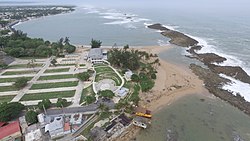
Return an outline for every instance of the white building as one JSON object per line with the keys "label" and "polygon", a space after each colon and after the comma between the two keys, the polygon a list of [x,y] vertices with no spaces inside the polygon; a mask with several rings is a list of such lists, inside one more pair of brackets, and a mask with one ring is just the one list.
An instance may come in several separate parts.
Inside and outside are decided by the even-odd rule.
{"label": "white building", "polygon": [[46,125],[45,126],[45,132],[49,132],[50,135],[52,139],[58,137],[63,136],[64,134],[64,120],[62,116],[58,116],[60,117],[55,117],[54,120],[50,123]]}
{"label": "white building", "polygon": [[93,63],[97,63],[102,62],[102,61],[107,59],[107,51],[103,51],[103,49],[99,48],[92,48],[94,49],[90,49],[89,54],[88,52],[87,60],[92,62]]}
{"label": "white building", "polygon": [[130,70],[129,70],[125,72],[124,76],[127,81],[130,81],[133,74],[134,73]]}
{"label": "white building", "polygon": [[127,93],[128,95],[129,89],[128,88],[122,87],[119,91],[118,89],[117,95],[122,98],[126,97]]}
{"label": "white building", "polygon": [[70,122],[72,125],[78,124],[82,124],[82,114],[81,113],[77,114],[79,113],[71,115]]}
{"label": "white building", "polygon": [[36,129],[38,130],[34,130],[30,132],[25,135],[25,141],[42,141],[43,139],[42,138],[42,134],[40,129]]}

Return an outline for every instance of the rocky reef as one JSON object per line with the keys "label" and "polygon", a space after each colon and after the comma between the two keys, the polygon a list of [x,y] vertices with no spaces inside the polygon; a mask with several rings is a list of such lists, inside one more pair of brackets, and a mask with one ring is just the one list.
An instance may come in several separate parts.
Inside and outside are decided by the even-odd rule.
{"label": "rocky reef", "polygon": [[155,24],[148,26],[148,28],[162,31],[161,33],[162,35],[167,37],[171,39],[170,40],[169,42],[176,45],[184,47],[194,46],[194,45],[198,44],[198,41],[197,41],[186,35],[182,33],[177,31],[171,30],[165,27],[158,23],[156,24]]}
{"label": "rocky reef", "polygon": [[204,68],[195,64],[191,64],[190,67],[191,70],[203,81],[206,88],[207,89],[208,89],[210,93],[212,93],[217,97],[228,102],[232,105],[238,108],[250,116],[250,102],[247,102],[243,97],[238,94],[236,96],[232,94],[228,91],[227,90],[223,90],[222,87],[223,85],[230,82],[230,80],[220,77],[219,74],[216,73],[209,69]]}
{"label": "rocky reef", "polygon": [[159,23],[148,26],[148,28],[162,31],[161,34],[169,38],[170,38],[170,43],[183,47],[190,47],[186,51],[190,53],[190,55],[186,55],[186,57],[196,59],[203,63],[208,68],[204,68],[200,66],[193,64],[190,65],[190,69],[202,80],[204,81],[205,86],[209,91],[209,92],[222,99],[229,102],[231,104],[243,111],[247,114],[250,115],[250,102],[247,102],[239,93],[235,96],[232,92],[222,89],[222,86],[230,82],[230,80],[220,77],[220,74],[224,74],[231,77],[246,83],[250,83],[250,77],[241,67],[237,66],[221,66],[218,64],[222,63],[227,60],[225,57],[222,57],[214,53],[198,53],[198,51],[202,49],[203,46],[198,45],[198,41],[178,31],[174,31],[165,27]]}

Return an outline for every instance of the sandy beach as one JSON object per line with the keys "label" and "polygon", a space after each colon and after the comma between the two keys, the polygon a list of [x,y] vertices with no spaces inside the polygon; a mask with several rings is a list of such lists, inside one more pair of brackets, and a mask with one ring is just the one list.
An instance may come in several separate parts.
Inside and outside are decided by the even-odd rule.
{"label": "sandy beach", "polygon": [[[143,106],[155,113],[161,109],[163,107],[165,107],[182,97],[191,94],[203,94],[210,97],[214,97],[203,87],[203,82],[194,74],[190,70],[185,68],[186,67],[181,67],[176,64],[172,64],[166,61],[167,60],[160,59],[160,63],[161,65],[157,67],[157,79],[156,79],[154,88],[150,91],[146,93],[141,93],[140,96],[141,100],[139,104],[141,106]],[[140,130],[140,128],[133,126],[132,126],[118,138],[118,140],[128,141],[134,139],[136,135]],[[141,50],[146,51],[153,54],[158,54],[161,52],[166,51],[174,46],[170,45],[167,45],[169,46],[156,46],[136,48],[137,49]]]}

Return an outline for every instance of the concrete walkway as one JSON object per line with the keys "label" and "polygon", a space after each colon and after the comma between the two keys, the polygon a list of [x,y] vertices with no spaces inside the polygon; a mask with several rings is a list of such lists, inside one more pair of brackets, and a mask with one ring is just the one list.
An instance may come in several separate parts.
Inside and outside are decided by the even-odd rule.
{"label": "concrete walkway", "polygon": [[0,83],[0,86],[11,86],[16,82],[7,82],[5,83]]}
{"label": "concrete walkway", "polygon": [[76,89],[76,87],[59,87],[61,88],[56,88],[42,89],[30,90],[26,91],[26,94],[31,94],[40,93],[43,92],[41,93],[52,92],[56,92],[67,91],[71,91]]}
{"label": "concrete walkway", "polygon": [[11,102],[17,102],[22,98],[25,93],[27,93],[35,81],[37,81],[39,78],[45,71],[50,65],[51,58],[48,58],[46,61],[46,62],[43,68],[31,79],[30,83],[28,83],[28,85],[21,90],[19,92],[12,100]]}
{"label": "concrete walkway", "polygon": [[[31,101],[21,101],[19,102],[26,106],[36,105],[43,100],[33,100]],[[58,101],[57,97],[56,99],[50,99],[51,103],[57,103],[57,99]],[[72,100],[72,98],[62,98],[67,100],[67,102],[71,102]]]}
{"label": "concrete walkway", "polygon": [[69,107],[76,107],[80,106],[80,102],[82,93],[84,86],[84,82],[80,81],[79,81],[77,86],[76,89],[75,94],[73,98],[73,101],[71,102],[73,102],[71,106]]}
{"label": "concrete walkway", "polygon": [[3,78],[14,78],[27,77],[33,77],[37,74],[33,73],[35,74],[23,74],[19,75],[21,74],[17,75],[0,75],[0,79]]}
{"label": "concrete walkway", "polygon": [[4,96],[13,95],[17,95],[18,93],[18,91],[8,91],[4,92],[0,92],[0,96]]}

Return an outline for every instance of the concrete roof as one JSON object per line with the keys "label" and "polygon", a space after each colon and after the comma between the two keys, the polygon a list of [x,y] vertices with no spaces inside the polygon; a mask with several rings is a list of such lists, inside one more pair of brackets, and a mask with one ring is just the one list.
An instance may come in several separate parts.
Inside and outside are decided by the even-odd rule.
{"label": "concrete roof", "polygon": [[103,58],[103,53],[102,49],[98,48],[93,48],[92,50],[91,48],[88,54],[88,57],[91,58]]}
{"label": "concrete roof", "polygon": [[0,139],[2,139],[13,134],[17,132],[21,132],[19,122],[17,121],[10,123],[7,125],[1,127],[0,130]]}
{"label": "concrete roof", "polygon": [[45,128],[45,132],[48,132],[46,131],[52,132],[59,129],[64,128],[63,119],[63,117],[55,117],[53,122],[51,122],[51,123],[46,125]]}

